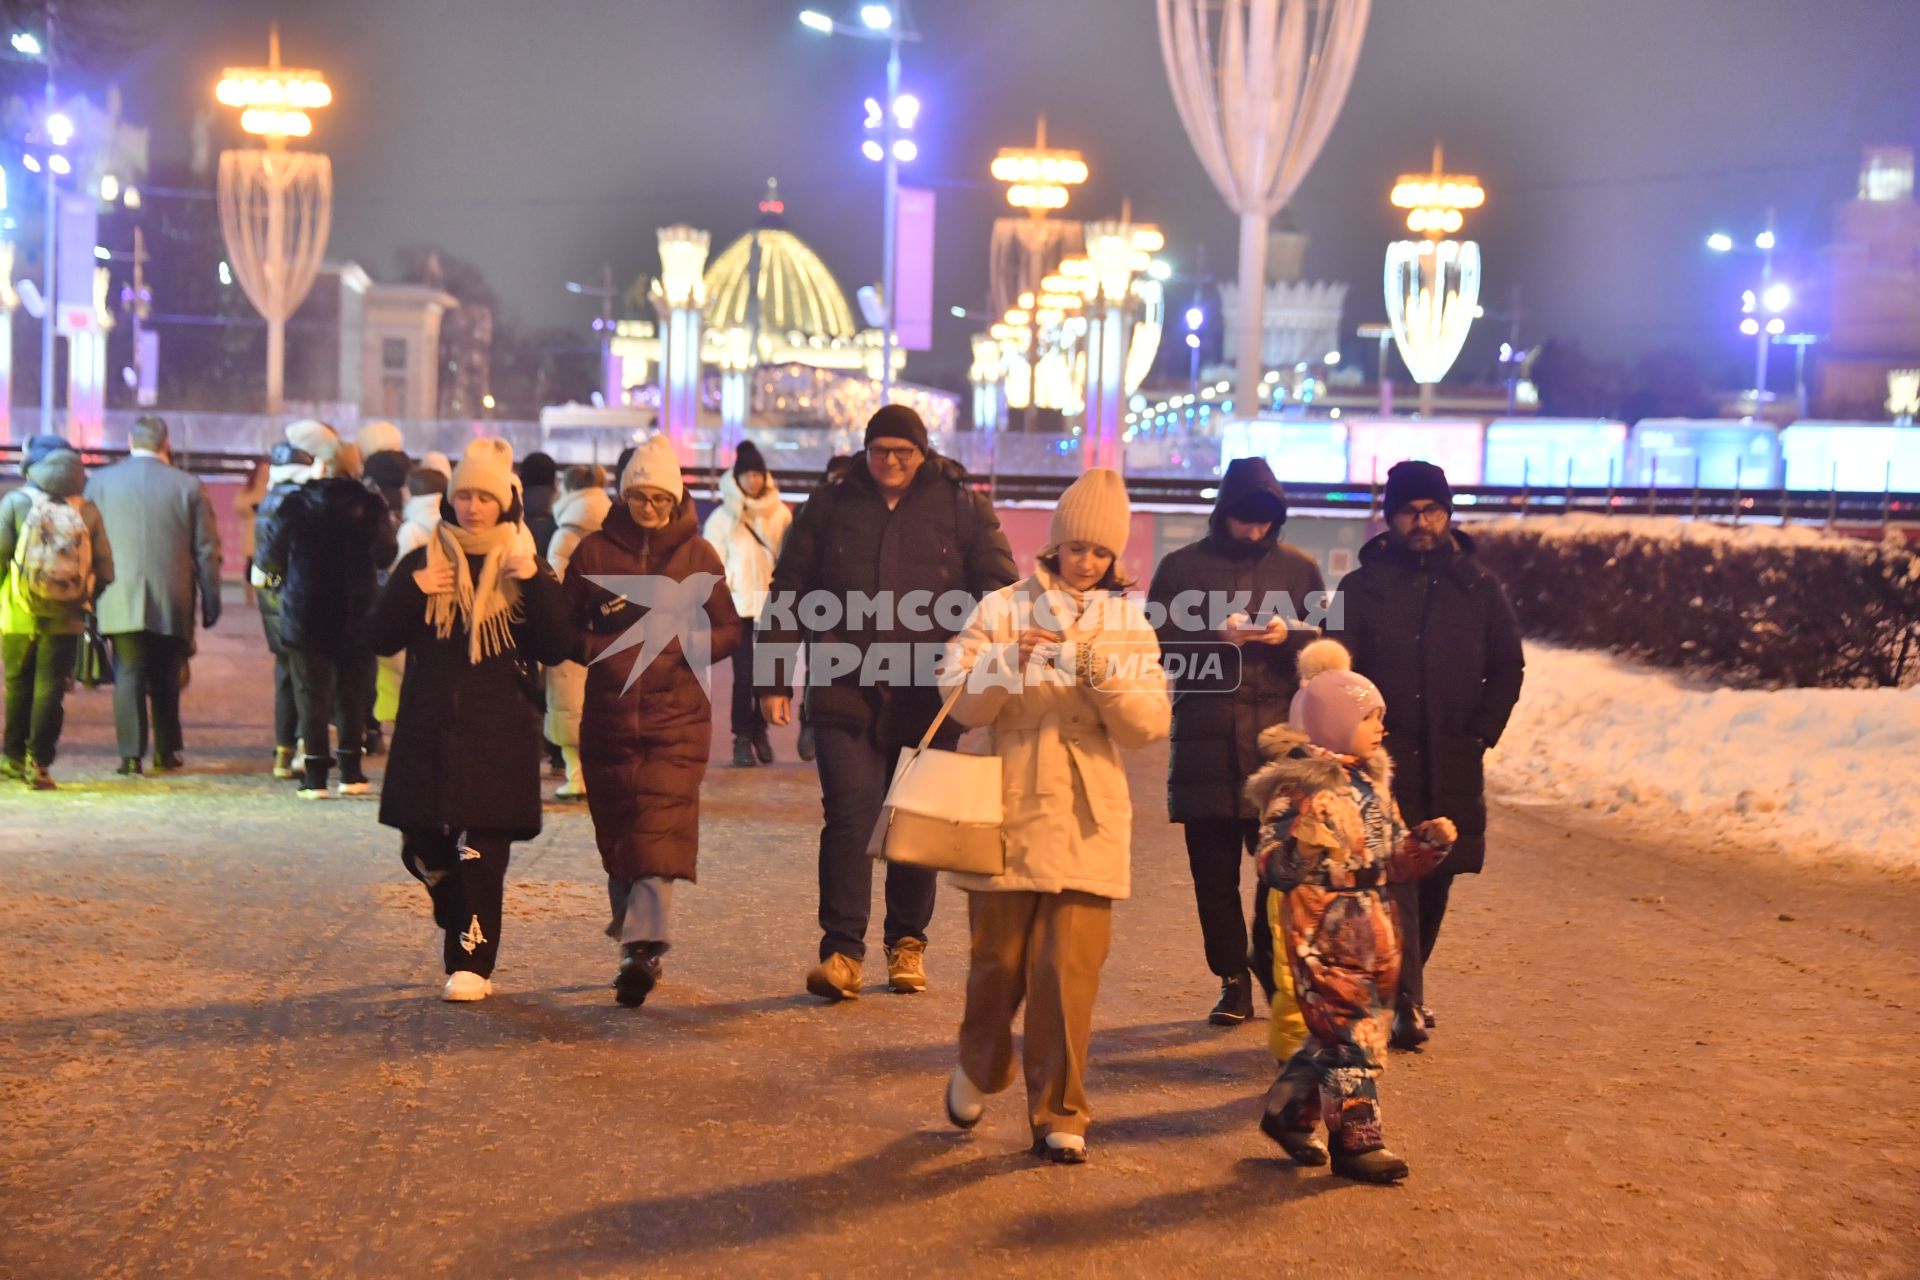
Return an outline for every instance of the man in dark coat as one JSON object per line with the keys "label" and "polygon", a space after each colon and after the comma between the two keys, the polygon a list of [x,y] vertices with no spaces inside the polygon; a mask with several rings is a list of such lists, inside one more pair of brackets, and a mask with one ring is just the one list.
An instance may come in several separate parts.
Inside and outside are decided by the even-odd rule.
{"label": "man in dark coat", "polygon": [[1263,888],[1256,890],[1252,957],[1240,888],[1241,861],[1258,839],[1258,818],[1243,795],[1247,778],[1264,763],[1257,741],[1262,729],[1285,721],[1297,684],[1296,653],[1317,634],[1311,622],[1323,605],[1324,579],[1311,555],[1279,539],[1287,514],[1284,491],[1264,458],[1240,458],[1228,464],[1205,539],[1169,553],[1156,568],[1149,589],[1149,608],[1168,659],[1189,669],[1174,684],[1168,799],[1170,821],[1183,824],[1208,967],[1221,981],[1221,995],[1208,1017],[1215,1025],[1236,1025],[1252,1017],[1249,963],[1264,984],[1272,979],[1271,932]]}
{"label": "man in dark coat", "polygon": [[1409,825],[1445,816],[1456,824],[1459,839],[1438,869],[1423,879],[1394,886],[1403,957],[1393,1043],[1407,1049],[1426,1041],[1433,1018],[1424,1001],[1423,966],[1433,951],[1455,875],[1481,871],[1485,855],[1486,811],[1481,760],[1503,733],[1522,686],[1524,659],[1517,621],[1506,591],[1477,558],[1471,537],[1451,526],[1452,494],[1443,470],[1429,463],[1408,460],[1390,468],[1384,498],[1389,528],[1360,549],[1360,566],[1343,579],[1344,631],[1335,633],[1350,646],[1355,670],[1373,681],[1387,701],[1386,746],[1394,763],[1393,792]]}
{"label": "man in dark coat", "polygon": [[[768,723],[785,726],[791,718],[792,670],[810,595],[838,606],[839,618],[810,631],[806,700],[826,813],[819,846],[821,962],[807,977],[808,991],[831,1001],[858,996],[871,905],[872,861],[867,852],[899,751],[921,739],[942,704],[935,682],[918,678],[919,657],[943,647],[971,610],[938,607],[973,600],[1016,581],[1014,560],[989,499],[971,490],[960,465],[932,453],[922,419],[907,406],[887,405],[874,414],[865,430],[865,462],[815,492],[796,515],[773,575],[769,603],[759,617],[755,682]],[[884,933],[891,989],[901,993],[925,989],[924,950],[935,897],[936,873],[919,867],[888,865]],[[952,745],[960,727],[949,720],[936,744]],[[882,603],[880,615],[846,607],[863,601]],[[936,601],[917,616],[909,593]]]}
{"label": "man in dark coat", "polygon": [[282,504],[311,477],[313,457],[284,440],[274,444],[269,455],[269,487],[256,509],[254,531],[255,556],[250,572],[264,635],[274,662],[274,701],[275,757],[272,776],[286,780],[293,776],[292,764],[298,741],[298,704],[289,657],[282,640],[280,614],[281,577],[261,564],[261,553],[271,545],[280,523]]}
{"label": "man in dark coat", "polygon": [[330,723],[339,724],[340,791],[344,794],[365,794],[370,786],[362,767],[369,680],[375,667],[361,628],[379,593],[378,574],[392,562],[397,542],[384,500],[359,480],[357,452],[321,423],[295,423],[299,436],[288,441],[313,456],[320,475],[281,500],[270,542],[255,555],[264,576],[280,578],[280,633],[293,677],[305,762],[300,797],[315,800],[328,796]]}
{"label": "man in dark coat", "polygon": [[84,495],[97,506],[116,556],[114,582],[100,595],[96,608],[99,630],[112,641],[115,666],[114,709],[122,776],[139,775],[151,725],[155,772],[180,769],[184,743],[180,717],[181,675],[194,645],[196,593],[200,623],[211,629],[221,615],[221,546],[214,512],[199,479],[172,466],[167,424],[157,415],[141,415],[129,432],[129,458],[91,474]]}

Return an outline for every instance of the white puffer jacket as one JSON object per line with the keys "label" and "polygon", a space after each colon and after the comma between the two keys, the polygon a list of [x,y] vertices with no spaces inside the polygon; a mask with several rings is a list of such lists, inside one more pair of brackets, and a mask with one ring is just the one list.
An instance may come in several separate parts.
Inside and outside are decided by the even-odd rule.
{"label": "white puffer jacket", "polygon": [[[982,598],[962,632],[949,643],[949,663],[941,682],[948,689],[964,678],[967,683],[951,714],[965,726],[991,726],[994,751],[1002,761],[1006,871],[998,876],[952,875],[952,883],[970,891],[1078,891],[1116,900],[1130,896],[1131,799],[1121,753],[1167,737],[1172,714],[1157,639],[1136,602],[1112,591],[1089,591],[1078,604],[1043,568],[1031,577]],[[1092,649],[1086,668],[1103,674],[1091,681],[1041,660],[1018,672],[1017,639],[1034,624],[1036,607],[1044,596],[1050,607],[1045,617],[1071,621],[1061,630],[1069,654]]]}
{"label": "white puffer jacket", "polygon": [[757,618],[766,601],[774,566],[793,518],[771,477],[760,498],[747,499],[730,469],[720,479],[721,504],[709,514],[703,530],[704,537],[720,554],[736,610],[744,621]]}

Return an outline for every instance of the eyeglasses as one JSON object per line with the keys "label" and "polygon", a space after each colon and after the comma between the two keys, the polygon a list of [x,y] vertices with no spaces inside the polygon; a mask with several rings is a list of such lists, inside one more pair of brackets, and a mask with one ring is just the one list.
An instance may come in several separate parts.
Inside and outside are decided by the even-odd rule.
{"label": "eyeglasses", "polygon": [[1403,520],[1410,525],[1415,522],[1437,526],[1445,524],[1450,514],[1446,508],[1438,505],[1431,505],[1422,507],[1406,507],[1395,513],[1395,520]]}
{"label": "eyeglasses", "polygon": [[920,451],[916,446],[895,447],[869,446],[867,452],[872,460],[882,462],[892,462],[904,465],[911,462]]}
{"label": "eyeglasses", "polygon": [[636,500],[643,501],[656,511],[671,513],[677,508],[679,500],[670,495],[664,494],[647,495],[636,490],[629,492],[624,496],[629,503]]}

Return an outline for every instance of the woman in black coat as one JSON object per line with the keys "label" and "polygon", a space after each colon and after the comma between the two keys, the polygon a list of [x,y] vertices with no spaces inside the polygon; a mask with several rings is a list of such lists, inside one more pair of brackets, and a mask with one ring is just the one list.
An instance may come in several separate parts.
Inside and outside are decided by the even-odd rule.
{"label": "woman in black coat", "polygon": [[445,930],[446,1000],[479,1000],[491,993],[490,976],[498,953],[502,898],[511,842],[535,837],[541,829],[542,701],[536,677],[538,664],[556,664],[570,656],[575,640],[558,581],[543,561],[524,550],[521,507],[513,490],[510,447],[503,441],[476,440],[454,473],[436,538],[397,564],[370,620],[370,641],[379,655],[407,651],[406,669],[381,799],[380,821],[403,832],[402,862],[428,888],[437,924]]}

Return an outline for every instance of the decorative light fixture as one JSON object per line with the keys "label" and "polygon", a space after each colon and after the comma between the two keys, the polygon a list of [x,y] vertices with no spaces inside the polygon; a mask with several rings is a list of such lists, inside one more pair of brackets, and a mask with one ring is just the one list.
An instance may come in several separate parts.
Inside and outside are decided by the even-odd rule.
{"label": "decorative light fixture", "polygon": [[1047,212],[1065,207],[1069,198],[1068,188],[1084,184],[1089,176],[1088,166],[1078,150],[1049,148],[1046,143],[1044,115],[1037,123],[1035,144],[1031,147],[1002,148],[996,155],[990,167],[992,178],[1008,185],[1007,199],[1013,207],[1027,209],[1034,217],[1044,217]]}
{"label": "decorative light fixture", "polygon": [[331,217],[332,175],[330,159],[322,154],[286,150],[287,139],[310,137],[313,122],[308,112],[332,103],[332,92],[319,71],[282,67],[277,26],[270,30],[269,64],[263,68],[227,68],[215,91],[218,102],[241,111],[241,128],[265,140],[265,147],[222,152],[218,177],[221,224],[235,274],[268,327],[266,408],[270,414],[281,411],[284,390],[285,322],[309,292],[327,244]]}
{"label": "decorative light fixture", "polygon": [[1898,425],[1911,425],[1916,415],[1920,415],[1920,369],[1897,369],[1888,371],[1887,380],[1889,395],[1884,407],[1893,414]]}
{"label": "decorative light fixture", "polygon": [[710,246],[710,233],[684,224],[661,228],[656,235],[662,270],[652,289],[652,301],[660,317],[662,337],[660,410],[656,422],[678,448],[684,448],[697,423],[701,377],[701,310],[706,300],[704,270]]}
{"label": "decorative light fixture", "polygon": [[[1435,388],[1458,357],[1474,319],[1481,314],[1478,299],[1481,270],[1480,250],[1476,242],[1444,239],[1464,227],[1464,211],[1484,206],[1486,193],[1475,175],[1446,173],[1442,148],[1436,143],[1431,173],[1399,175],[1389,197],[1395,207],[1408,209],[1407,226],[1426,239],[1392,241],[1385,259],[1384,291],[1391,333],[1409,372],[1420,389],[1420,410],[1425,416],[1434,412]],[[1384,342],[1382,380],[1385,387]]]}

